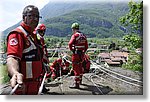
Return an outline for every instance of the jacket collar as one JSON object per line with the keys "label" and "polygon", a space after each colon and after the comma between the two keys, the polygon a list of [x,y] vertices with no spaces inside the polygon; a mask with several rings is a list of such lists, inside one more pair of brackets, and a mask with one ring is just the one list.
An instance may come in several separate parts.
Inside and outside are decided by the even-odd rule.
{"label": "jacket collar", "polygon": [[23,22],[21,22],[21,26],[30,34],[32,34],[33,33],[30,26],[27,25]]}

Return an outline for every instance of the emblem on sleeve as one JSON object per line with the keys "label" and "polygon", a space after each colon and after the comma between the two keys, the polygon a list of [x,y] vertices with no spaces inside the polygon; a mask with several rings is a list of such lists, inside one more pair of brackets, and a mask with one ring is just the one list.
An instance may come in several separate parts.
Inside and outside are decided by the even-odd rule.
{"label": "emblem on sleeve", "polygon": [[16,38],[12,38],[11,40],[10,38],[9,44],[13,46],[18,44],[18,40]]}

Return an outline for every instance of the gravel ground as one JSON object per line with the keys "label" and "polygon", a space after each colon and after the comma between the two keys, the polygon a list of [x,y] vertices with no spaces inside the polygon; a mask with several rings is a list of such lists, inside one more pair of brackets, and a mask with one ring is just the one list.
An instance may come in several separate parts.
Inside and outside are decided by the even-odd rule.
{"label": "gravel ground", "polygon": [[[139,87],[131,85],[121,81],[117,80],[116,79],[111,77],[107,75],[104,75],[98,74],[99,77],[92,77],[92,78],[95,84],[96,82],[97,87],[95,86],[94,86],[89,77],[92,73],[91,73],[84,74],[83,79],[83,80],[82,84],[81,84],[79,89],[70,89],[69,86],[72,81],[72,76],[64,79],[60,81],[56,82],[50,82],[45,86],[51,90],[47,93],[43,93],[49,95],[57,95],[61,94],[66,95],[142,95],[143,93],[143,87]],[[128,70],[117,67],[112,67],[114,68],[110,68],[110,69],[120,73],[121,74],[125,75],[132,78],[142,80],[142,74]],[[64,84],[61,84],[62,83]]]}
{"label": "gravel ground", "polygon": [[[69,86],[71,83],[73,79],[73,76],[71,76],[64,78],[63,79],[51,82],[45,84],[46,88],[50,89],[51,90],[47,92],[42,95],[142,95],[143,93],[143,87],[139,87],[127,84],[127,83],[117,80],[116,79],[109,76],[105,74],[97,74],[97,76],[93,76],[92,79],[89,77],[94,73],[87,73],[83,75],[83,79],[82,84],[81,84],[79,89],[70,89]],[[120,73],[121,74],[131,77],[135,79],[143,80],[142,79],[142,74],[137,72],[135,72],[128,70],[117,67],[112,67],[110,69]],[[9,93],[11,89],[10,86],[4,85],[0,85],[0,94],[7,94]],[[94,81],[95,84],[94,85],[91,81]]]}

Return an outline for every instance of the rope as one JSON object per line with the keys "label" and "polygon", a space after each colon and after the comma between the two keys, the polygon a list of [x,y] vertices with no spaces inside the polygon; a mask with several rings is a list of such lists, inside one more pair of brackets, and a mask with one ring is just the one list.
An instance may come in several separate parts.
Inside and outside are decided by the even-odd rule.
{"label": "rope", "polygon": [[47,74],[47,72],[46,72],[43,78],[40,88],[39,87],[38,95],[40,95],[43,89],[44,82]]}
{"label": "rope", "polygon": [[95,84],[92,78],[95,76],[91,75],[90,79],[93,84],[103,96],[104,94],[100,88]]}
{"label": "rope", "polygon": [[58,49],[57,47],[55,51],[52,56],[52,57],[49,58],[52,59],[58,50]]}
{"label": "rope", "polygon": [[[129,82],[119,78],[110,74],[108,74],[106,71],[109,71],[110,72],[114,74],[119,75],[125,78],[135,81],[139,82],[141,82],[137,80],[126,76],[120,74],[107,69],[97,65],[98,64],[94,64],[94,61],[93,63],[92,61],[93,65],[99,66],[98,67],[103,69],[103,70],[103,72],[112,77],[124,82],[135,86],[142,87],[143,87],[143,86]],[[100,69],[99,68],[99,70],[100,70]],[[104,70],[107,70],[105,71]]]}
{"label": "rope", "polygon": [[[59,71],[60,76],[60,80],[61,84],[59,84],[59,87],[61,91],[62,94],[63,92],[63,83],[62,74],[61,65],[59,69],[60,73]],[[60,50],[58,48],[58,57],[61,58],[60,54]]]}
{"label": "rope", "polygon": [[96,74],[92,74],[88,76],[90,77],[86,78],[85,76],[82,76],[90,82],[92,82],[92,83],[98,90],[103,96],[104,94],[100,88],[95,84],[92,78],[93,77],[95,76],[92,76]]}
{"label": "rope", "polygon": [[144,83],[143,82],[129,77],[125,76],[115,72],[108,69],[104,68],[96,64],[94,65],[97,65],[99,67],[101,67],[101,68],[114,74],[116,74],[120,76],[124,77],[131,80],[136,81],[140,83]]}

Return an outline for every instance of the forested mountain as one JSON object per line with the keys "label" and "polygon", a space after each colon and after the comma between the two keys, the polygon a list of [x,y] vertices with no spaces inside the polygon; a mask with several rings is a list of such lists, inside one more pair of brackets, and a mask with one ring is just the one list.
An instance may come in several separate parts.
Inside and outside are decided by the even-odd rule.
{"label": "forested mountain", "polygon": [[[40,11],[43,18],[42,17],[41,23],[43,23],[47,25],[46,35],[50,35],[62,37],[67,36],[72,34],[71,29],[70,27],[73,22],[78,22],[81,26],[81,31],[82,31],[90,37],[98,37],[102,38],[113,37],[122,37],[126,31],[126,29],[120,25],[119,20],[120,17],[126,14],[127,11],[128,13],[128,7],[127,3],[114,3],[116,2],[108,3],[101,3],[103,2],[97,3],[88,3],[90,2],[82,3],[55,3],[49,2],[48,4],[43,7]],[[7,33],[18,25],[19,25],[19,23],[9,28],[4,31],[4,34],[7,35]]]}

